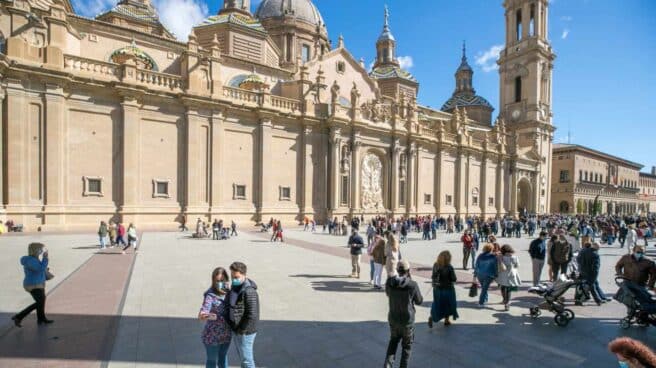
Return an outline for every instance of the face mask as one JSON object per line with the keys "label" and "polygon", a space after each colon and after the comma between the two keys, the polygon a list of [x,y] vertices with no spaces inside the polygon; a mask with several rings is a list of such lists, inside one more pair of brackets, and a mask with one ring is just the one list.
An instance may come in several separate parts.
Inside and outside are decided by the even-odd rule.
{"label": "face mask", "polygon": [[636,260],[641,260],[643,258],[644,254],[645,253],[635,253],[635,256]]}
{"label": "face mask", "polygon": [[619,362],[619,367],[622,368],[629,368],[629,367],[628,363],[623,361],[619,361],[618,364]]}
{"label": "face mask", "polygon": [[225,287],[225,283],[221,281],[217,282],[216,282],[215,286],[217,290],[223,290]]}
{"label": "face mask", "polygon": [[243,282],[241,279],[233,279],[232,282],[232,286],[237,287],[241,286]]}

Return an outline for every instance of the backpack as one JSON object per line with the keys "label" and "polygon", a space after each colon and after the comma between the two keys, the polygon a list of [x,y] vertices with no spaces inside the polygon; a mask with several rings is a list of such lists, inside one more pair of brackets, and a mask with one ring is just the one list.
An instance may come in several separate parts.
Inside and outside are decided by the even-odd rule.
{"label": "backpack", "polygon": [[553,253],[554,262],[560,264],[567,263],[569,260],[570,245],[567,241],[560,241],[555,242],[554,246]]}

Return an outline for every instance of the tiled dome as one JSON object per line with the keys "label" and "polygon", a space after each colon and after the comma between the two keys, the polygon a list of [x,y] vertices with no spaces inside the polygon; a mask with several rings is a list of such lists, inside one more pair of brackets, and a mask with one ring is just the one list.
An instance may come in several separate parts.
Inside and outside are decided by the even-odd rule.
{"label": "tiled dome", "polygon": [[446,112],[452,110],[456,108],[478,106],[482,106],[494,109],[492,105],[484,98],[480,96],[472,94],[456,94],[449,99],[442,107],[441,110]]}
{"label": "tiled dome", "polygon": [[257,19],[262,20],[269,18],[274,18],[286,16],[294,16],[298,19],[313,25],[322,27],[325,30],[325,23],[321,15],[316,7],[311,0],[264,0],[257,9],[255,16]]}

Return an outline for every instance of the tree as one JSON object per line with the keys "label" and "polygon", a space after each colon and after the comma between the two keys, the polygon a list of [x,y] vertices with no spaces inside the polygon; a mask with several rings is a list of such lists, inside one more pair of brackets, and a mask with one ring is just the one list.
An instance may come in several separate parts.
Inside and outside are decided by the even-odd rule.
{"label": "tree", "polygon": [[582,199],[578,199],[576,207],[577,214],[582,214],[584,210],[584,204]]}

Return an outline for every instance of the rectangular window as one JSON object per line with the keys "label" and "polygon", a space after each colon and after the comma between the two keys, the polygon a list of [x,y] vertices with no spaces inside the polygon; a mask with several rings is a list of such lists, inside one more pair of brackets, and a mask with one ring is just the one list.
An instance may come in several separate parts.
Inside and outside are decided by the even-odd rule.
{"label": "rectangular window", "polygon": [[473,196],[472,199],[472,205],[474,206],[478,206],[479,201],[479,197],[477,196]]}
{"label": "rectangular window", "polygon": [[310,47],[307,45],[303,45],[302,48],[302,52],[301,57],[303,65],[304,64],[310,61]]}
{"label": "rectangular window", "polygon": [[102,184],[103,178],[99,177],[92,177],[85,176],[83,179],[83,196],[87,197],[88,196],[92,196],[103,197],[103,188]]}
{"label": "rectangular window", "polygon": [[494,206],[494,202],[495,203],[494,197],[489,197],[488,201],[488,205],[490,206]]}
{"label": "rectangular window", "polygon": [[170,197],[169,188],[170,181],[169,180],[159,179],[153,179],[153,198],[168,198]]}
{"label": "rectangular window", "polygon": [[246,194],[246,185],[234,184],[233,185],[233,200],[245,200],[247,199]]}
{"label": "rectangular window", "polygon": [[515,101],[516,103],[521,102],[522,98],[522,78],[518,76],[518,77],[515,78]]}
{"label": "rectangular window", "polygon": [[446,205],[453,205],[453,199],[452,195],[446,195],[445,202]]}
{"label": "rectangular window", "polygon": [[567,170],[561,170],[560,173],[560,183],[568,183],[570,180],[569,175],[569,171]]}
{"label": "rectangular window", "polygon": [[406,190],[405,181],[401,181],[399,184],[399,207],[405,207],[405,197],[406,193],[405,192]]}
{"label": "rectangular window", "polygon": [[430,194],[424,194],[424,204],[432,204],[432,195]]}
{"label": "rectangular window", "polygon": [[280,196],[280,201],[290,201],[291,199],[291,188],[289,187],[280,187],[280,191],[279,198]]}
{"label": "rectangular window", "polygon": [[348,176],[342,176],[341,185],[341,205],[348,205],[349,197],[349,180]]}

